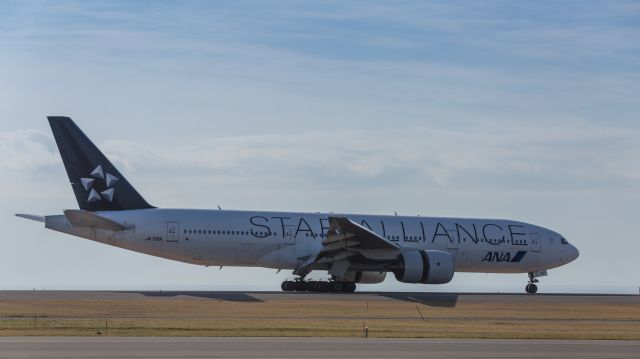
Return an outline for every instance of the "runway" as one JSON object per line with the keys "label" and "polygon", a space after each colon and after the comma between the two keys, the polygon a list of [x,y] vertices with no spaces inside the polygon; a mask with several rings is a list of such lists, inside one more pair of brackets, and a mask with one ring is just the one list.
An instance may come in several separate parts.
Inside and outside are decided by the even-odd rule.
{"label": "runway", "polygon": [[205,358],[325,358],[329,357],[344,358],[526,358],[547,358],[552,357],[575,358],[637,358],[640,348],[640,341],[567,341],[545,340],[483,340],[431,339],[357,339],[269,338],[96,338],[74,337],[61,338],[51,337],[16,337],[12,338],[0,338],[0,358]]}

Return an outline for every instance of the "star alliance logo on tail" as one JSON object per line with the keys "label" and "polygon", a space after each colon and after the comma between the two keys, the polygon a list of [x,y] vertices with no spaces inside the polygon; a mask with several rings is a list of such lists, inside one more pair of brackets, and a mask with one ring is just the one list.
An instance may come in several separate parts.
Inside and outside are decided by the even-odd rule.
{"label": "star alliance logo on tail", "polygon": [[[109,173],[105,174],[103,170],[101,165],[98,165],[90,174],[91,177],[84,177],[80,179],[83,186],[85,190],[89,192],[87,202],[96,202],[101,200],[103,198],[111,203],[115,194],[113,186],[119,179],[115,176]],[[103,180],[107,188],[98,193],[94,187],[94,182],[99,179],[99,180]]]}

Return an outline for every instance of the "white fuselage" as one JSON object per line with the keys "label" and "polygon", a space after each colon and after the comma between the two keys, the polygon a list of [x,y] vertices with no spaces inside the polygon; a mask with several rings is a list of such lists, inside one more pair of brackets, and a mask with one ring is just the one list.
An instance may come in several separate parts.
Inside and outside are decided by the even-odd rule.
{"label": "white fuselage", "polygon": [[[63,215],[46,216],[46,227],[52,229],[115,246],[147,254],[183,262],[208,266],[250,266],[280,269],[294,269],[305,259],[319,251],[330,227],[327,218],[337,214],[319,213],[272,212],[217,210],[163,209],[142,209],[138,210],[95,212],[99,215],[133,227],[129,230],[116,232],[85,227],[72,227]],[[347,214],[345,216],[404,248],[424,250],[433,249],[447,251],[454,256],[456,272],[516,273],[540,271],[560,266],[577,258],[577,250],[556,232],[532,224],[506,220],[368,215]],[[385,270],[374,263],[354,264],[352,270]],[[313,269],[327,269],[321,266]]]}

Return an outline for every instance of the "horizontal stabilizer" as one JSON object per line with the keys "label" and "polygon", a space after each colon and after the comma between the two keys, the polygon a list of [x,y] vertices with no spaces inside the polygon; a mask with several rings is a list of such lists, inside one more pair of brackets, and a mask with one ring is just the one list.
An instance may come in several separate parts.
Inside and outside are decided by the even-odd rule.
{"label": "horizontal stabilizer", "polygon": [[122,231],[134,228],[134,225],[124,225],[107,218],[103,217],[91,212],[82,210],[65,210],[64,213],[69,223],[75,227],[89,227],[106,230],[117,231]]}
{"label": "horizontal stabilizer", "polygon": [[35,215],[29,214],[14,214],[18,217],[27,219],[40,222],[45,222],[45,220],[44,216]]}

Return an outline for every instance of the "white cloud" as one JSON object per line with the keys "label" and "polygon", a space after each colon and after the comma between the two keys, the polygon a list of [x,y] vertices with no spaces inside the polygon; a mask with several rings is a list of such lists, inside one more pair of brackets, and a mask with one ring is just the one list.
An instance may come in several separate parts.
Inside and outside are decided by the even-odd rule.
{"label": "white cloud", "polygon": [[[516,123],[495,124],[467,129],[447,130],[416,126],[407,129],[312,131],[291,134],[235,136],[206,138],[195,134],[189,139],[161,140],[162,145],[150,143],[147,138],[136,141],[109,138],[98,146],[125,172],[178,174],[182,178],[209,176],[222,176],[239,179],[283,177],[282,183],[351,183],[358,186],[401,185],[426,185],[480,188],[491,187],[509,182],[516,187],[519,178],[530,178],[520,185],[536,187],[540,181],[546,187],[593,187],[627,185],[633,186],[640,178],[640,166],[637,162],[640,147],[636,140],[640,134],[638,130],[602,127],[582,122],[569,122],[546,128]],[[0,133],[0,169],[7,171],[35,171],[62,165],[53,138],[37,129]]]}
{"label": "white cloud", "polygon": [[[238,178],[283,177],[283,183],[298,181],[313,183],[317,181],[348,182],[359,186],[380,184],[457,186],[482,188],[510,182],[514,186],[518,186],[517,177],[530,177],[522,186],[537,187],[537,180],[548,186],[561,188],[567,186],[584,187],[621,185],[631,185],[638,179],[639,167],[634,161],[640,147],[635,143],[639,131],[603,128],[585,123],[573,123],[546,128],[524,125],[497,125],[457,131],[418,127],[385,131],[367,130],[321,131],[282,135],[240,136],[205,139],[195,137],[189,140],[189,146],[170,141],[161,146],[122,140],[111,140],[104,143],[104,149],[115,161],[137,172],[152,171],[179,172],[181,177],[223,175]],[[612,170],[615,163],[628,163],[623,168]]]}
{"label": "white cloud", "polygon": [[59,157],[56,147],[51,136],[39,130],[19,130],[15,131],[0,133],[0,171],[19,170],[17,171],[33,170],[54,165],[62,164]]}

